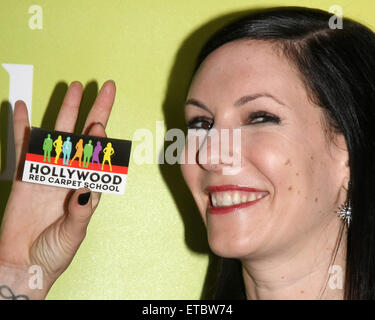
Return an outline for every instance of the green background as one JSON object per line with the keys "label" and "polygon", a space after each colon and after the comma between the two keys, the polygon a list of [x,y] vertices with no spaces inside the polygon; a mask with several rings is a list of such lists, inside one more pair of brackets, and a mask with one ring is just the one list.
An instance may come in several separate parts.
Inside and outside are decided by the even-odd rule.
{"label": "green background", "polygon": [[[182,108],[195,56],[200,46],[214,30],[238,15],[238,11],[272,6],[293,5],[316,7],[327,10],[333,5],[342,5],[344,15],[354,18],[371,27],[375,24],[375,4],[371,1],[285,1],[219,0],[88,0],[84,1],[70,0],[1,0],[0,5],[0,63],[29,64],[34,65],[32,119],[32,125],[52,129],[60,105],[69,83],[75,80],[81,81],[84,86],[82,109],[76,131],[80,129],[100,86],[107,79],[116,80],[117,96],[107,130],[108,137],[131,139],[136,129],[145,128],[155,133],[156,121],[165,121],[165,129],[183,126]],[[214,259],[209,254],[204,226],[181,176],[179,166],[161,165],[137,165],[131,158],[125,196],[104,195],[89,225],[87,236],[70,266],[54,285],[47,298],[52,299],[197,299],[209,292]],[[3,167],[6,148],[6,123],[9,75],[0,67],[0,109],[1,158]],[[29,29],[29,8],[33,4],[43,8],[43,29],[35,30]],[[10,181],[0,181],[0,208],[2,212],[10,189]],[[154,159],[161,149],[154,145]],[[134,142],[133,149],[139,142]]]}

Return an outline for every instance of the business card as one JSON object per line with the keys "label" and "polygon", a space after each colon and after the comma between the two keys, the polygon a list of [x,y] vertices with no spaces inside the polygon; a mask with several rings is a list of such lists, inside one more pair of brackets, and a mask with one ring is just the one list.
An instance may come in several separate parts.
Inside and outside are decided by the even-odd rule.
{"label": "business card", "polygon": [[75,189],[86,187],[95,192],[118,194],[124,194],[130,157],[131,146],[132,142],[128,140],[106,138],[55,131],[50,131],[34,127],[31,129],[28,149],[24,166],[22,180],[27,182],[66,188]]}

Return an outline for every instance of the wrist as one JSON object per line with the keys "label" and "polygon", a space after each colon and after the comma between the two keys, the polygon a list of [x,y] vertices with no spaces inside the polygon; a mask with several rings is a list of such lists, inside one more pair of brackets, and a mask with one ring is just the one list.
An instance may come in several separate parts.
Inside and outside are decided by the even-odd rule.
{"label": "wrist", "polygon": [[53,283],[51,280],[43,276],[42,268],[36,265],[32,266],[18,266],[10,265],[6,263],[0,262],[0,300],[38,300],[45,299],[46,296]]}

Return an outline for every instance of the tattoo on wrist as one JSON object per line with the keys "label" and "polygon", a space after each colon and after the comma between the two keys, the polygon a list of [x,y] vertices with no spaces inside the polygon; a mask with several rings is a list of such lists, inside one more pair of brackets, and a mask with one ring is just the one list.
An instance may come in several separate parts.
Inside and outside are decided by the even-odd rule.
{"label": "tattoo on wrist", "polygon": [[11,300],[29,300],[29,297],[25,295],[15,295],[11,289],[7,286],[5,285],[1,285],[0,288],[0,299]]}

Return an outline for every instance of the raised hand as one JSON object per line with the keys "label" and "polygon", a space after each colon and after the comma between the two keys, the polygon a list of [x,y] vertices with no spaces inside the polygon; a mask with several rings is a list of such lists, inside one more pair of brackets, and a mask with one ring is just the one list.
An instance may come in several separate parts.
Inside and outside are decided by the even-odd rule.
{"label": "raised hand", "polygon": [[[0,233],[0,286],[4,285],[12,291],[11,284],[22,290],[26,290],[33,299],[33,292],[29,292],[25,286],[16,275],[26,272],[30,265],[39,265],[43,271],[44,289],[34,298],[43,298],[59,275],[68,267],[85,236],[90,217],[98,205],[100,197],[100,193],[94,193],[87,189],[80,189],[75,192],[64,188],[47,186],[23,182],[20,179],[23,161],[28,142],[28,134],[30,130],[26,105],[21,100],[15,103],[14,116],[14,131],[17,167],[12,189],[5,211]],[[95,136],[105,137],[105,129],[115,97],[115,85],[113,81],[107,81],[102,87],[87,118],[84,126],[83,133]],[[73,82],[68,89],[56,121],[55,130],[67,132],[73,132],[77,118],[82,95],[82,85],[78,82]]]}

